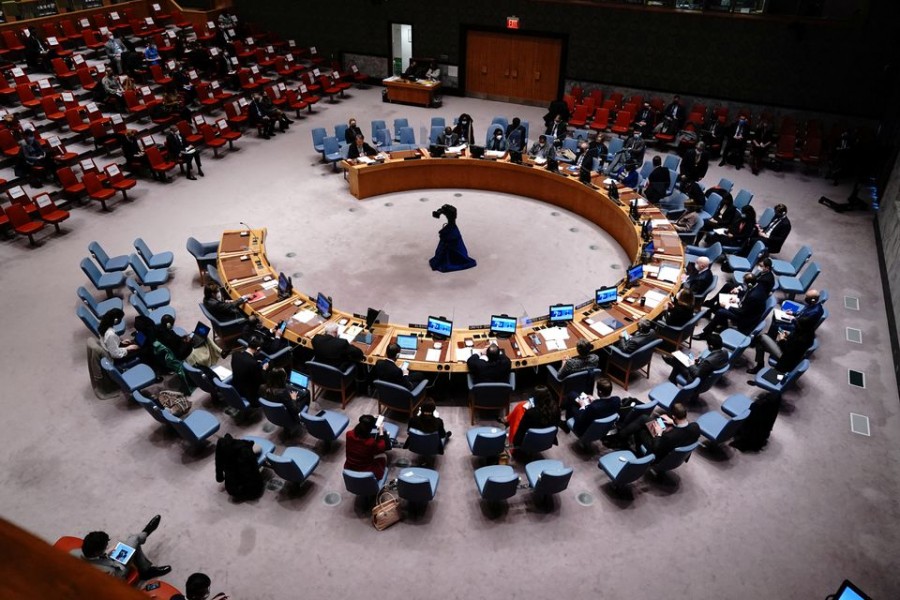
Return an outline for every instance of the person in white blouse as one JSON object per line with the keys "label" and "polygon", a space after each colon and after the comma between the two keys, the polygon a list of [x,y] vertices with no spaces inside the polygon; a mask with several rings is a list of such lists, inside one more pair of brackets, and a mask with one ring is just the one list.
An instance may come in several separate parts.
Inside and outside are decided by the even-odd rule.
{"label": "person in white blouse", "polygon": [[139,351],[140,347],[131,340],[122,340],[115,330],[115,326],[119,324],[124,317],[124,313],[121,309],[115,308],[106,313],[100,320],[98,328],[99,334],[104,348],[115,362],[119,363],[129,358]]}
{"label": "person in white blouse", "polygon": [[428,70],[426,72],[426,79],[433,81],[439,81],[441,77],[441,71],[436,62],[432,61],[429,66]]}

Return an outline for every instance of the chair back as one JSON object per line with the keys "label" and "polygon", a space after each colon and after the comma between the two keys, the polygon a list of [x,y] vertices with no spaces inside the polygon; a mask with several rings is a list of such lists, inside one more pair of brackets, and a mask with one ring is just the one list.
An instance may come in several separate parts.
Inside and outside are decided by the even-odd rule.
{"label": "chair back", "polygon": [[105,357],[101,358],[101,367],[114,382],[121,389],[127,393],[129,392],[129,387],[122,375],[115,366],[112,361]]}
{"label": "chair back", "polygon": [[138,256],[136,253],[132,253],[129,258],[129,263],[139,282],[143,283],[149,273],[149,269]]}
{"label": "chair back", "polygon": [[700,293],[695,295],[695,302],[700,305],[714,290],[718,289],[718,275],[713,275],[712,280],[708,288]]}
{"label": "chair back", "polygon": [[99,287],[102,274],[100,272],[96,264],[88,258],[83,258],[80,264],[82,270],[95,287]]}
{"label": "chair back", "polygon": [[562,387],[563,385],[562,398],[574,392],[579,394],[583,392],[589,394],[593,391],[594,379],[594,369],[586,369],[584,370],[575,372],[568,375],[562,379]]}
{"label": "chair back", "polygon": [[324,145],[324,140],[327,136],[327,132],[324,128],[318,127],[320,128],[313,128],[311,133],[315,149],[317,150]]}
{"label": "chair back", "polygon": [[343,123],[335,125],[335,136],[340,142],[345,140],[346,130],[348,129],[348,125]]}
{"label": "chair back", "polygon": [[726,364],[726,365],[714,371],[701,381],[694,395],[699,395],[709,390],[721,379],[730,368],[730,364]]}
{"label": "chair back", "polygon": [[412,471],[407,472],[401,471],[398,481],[397,486],[398,495],[409,502],[416,503],[425,503],[431,501],[434,496],[432,489],[430,480],[422,475]]}
{"label": "chair back", "polygon": [[507,383],[493,382],[486,382],[473,385],[470,390],[473,408],[486,409],[504,409],[508,408],[511,394],[513,390],[513,386]]}
{"label": "chair back", "polygon": [[132,277],[127,277],[125,281],[126,285],[131,292],[138,297],[146,304],[146,300],[143,289]]}
{"label": "chair back", "polygon": [[610,140],[608,147],[608,156],[607,160],[612,160],[613,156],[623,148],[624,144],[624,139],[617,137],[615,137]]}
{"label": "chair back", "polygon": [[534,495],[545,496],[560,493],[566,490],[573,473],[573,468],[560,465],[560,466],[542,471],[538,479],[533,488]]}
{"label": "chair back", "polygon": [[734,205],[736,209],[742,211],[746,206],[750,204],[753,198],[753,194],[745,189],[741,189],[738,193],[734,200]]}
{"label": "chair back", "polygon": [[629,459],[616,476],[614,480],[615,484],[622,485],[631,483],[642,477],[652,464],[655,459],[655,454],[649,454],[643,457]]}
{"label": "chair back", "polygon": [[163,418],[167,424],[171,425],[181,438],[192,443],[197,443],[201,440],[192,429],[181,418],[174,415],[167,409],[161,409],[160,412]]}
{"label": "chair back", "polygon": [[772,207],[767,207],[758,218],[758,225],[762,228],[766,228],[770,224],[773,219],[775,215],[774,208]]}
{"label": "chair back", "polygon": [[750,250],[748,254],[747,259],[751,267],[755,266],[759,259],[762,253],[765,249],[765,244],[761,240],[757,240],[753,245]]}
{"label": "chair back", "polygon": [[435,127],[446,128],[446,122],[444,117],[432,117],[430,123],[432,128]]}
{"label": "chair back", "polygon": [[380,380],[375,380],[373,384],[380,405],[386,406],[390,409],[408,413],[411,414],[417,404],[416,398],[409,389],[404,386]]}
{"label": "chair back", "polygon": [[671,471],[689,460],[692,453],[700,445],[699,441],[689,445],[676,448],[671,451],[661,460],[652,467],[657,473],[662,472]]}
{"label": "chair back", "polygon": [[406,118],[395,118],[393,122],[393,130],[399,137],[399,133],[401,128],[410,126]]}
{"label": "chair back", "polygon": [[820,269],[817,263],[811,262],[806,268],[799,278],[800,283],[802,287],[802,291],[805,293],[810,287],[820,273]]}
{"label": "chair back", "polygon": [[614,414],[607,417],[593,420],[583,434],[580,436],[579,441],[583,444],[587,444],[601,439],[606,436],[618,420],[618,414]]}
{"label": "chair back", "polygon": [[726,178],[721,178],[717,186],[716,187],[726,190],[730,193],[732,190],[734,185],[732,181]]}
{"label": "chair back", "polygon": [[705,202],[703,212],[704,212],[710,215],[714,215],[718,209],[720,204],[722,201],[722,197],[717,193],[711,193]]}
{"label": "chair back", "polygon": [[372,497],[377,495],[381,489],[381,484],[372,472],[362,472],[345,469],[343,471],[343,479],[347,491],[358,496],[367,497]]}
{"label": "chair back", "polygon": [[432,125],[430,130],[429,139],[429,144],[433,145],[437,144],[438,137],[443,133],[443,127],[437,126]]}
{"label": "chair back", "polygon": [[337,138],[332,136],[324,137],[323,144],[324,147],[323,152],[326,156],[335,154],[336,153],[340,153],[340,145]]}
{"label": "chair back", "polygon": [[663,166],[673,171],[678,171],[682,160],[678,155],[672,154],[667,154],[663,163]]}
{"label": "chair back", "polygon": [[215,264],[208,264],[206,267],[206,273],[209,278],[214,282],[221,287],[223,286],[223,283],[217,268]]}
{"label": "chair back", "polygon": [[232,385],[221,382],[219,379],[214,379],[213,384],[217,390],[219,398],[228,406],[240,412],[245,412],[248,408],[248,403],[242,398],[238,392]]}
{"label": "chair back", "polygon": [[386,129],[386,124],[384,120],[374,120],[371,122],[372,132],[372,139],[377,141],[378,137],[378,131]]}
{"label": "chair back", "polygon": [[[288,448],[282,455],[278,455],[271,452],[267,453],[266,458],[268,464],[272,469],[276,475],[289,482],[301,482],[305,480],[308,475],[303,469],[299,461],[307,462],[315,468],[318,464],[318,457],[310,451],[299,448]],[[299,455],[297,451],[303,451]]]}
{"label": "chair back", "polygon": [[131,294],[129,297],[129,302],[135,309],[138,314],[144,317],[152,319],[152,315],[150,310],[144,302],[139,296],[135,294]]}
{"label": "chair back", "polygon": [[407,145],[416,145],[415,137],[413,128],[409,127],[402,127],[399,131],[399,143]]}
{"label": "chair back", "polygon": [[490,502],[495,502],[505,500],[514,496],[518,488],[519,480],[518,476],[514,472],[510,474],[500,475],[495,475],[488,478],[481,493],[483,499]]}
{"label": "chair back", "polygon": [[86,327],[95,335],[99,337],[99,323],[98,318],[83,304],[76,307],[76,314]]}
{"label": "chair back", "polygon": [[327,388],[337,389],[341,387],[344,374],[336,367],[311,360],[306,363],[310,378],[314,384]]}
{"label": "chair back", "polygon": [[650,172],[654,169],[653,165],[652,160],[645,160],[639,172],[640,177],[641,181],[645,181],[649,176]]}
{"label": "chair back", "polygon": [[527,430],[521,444],[518,449],[527,454],[536,454],[542,452],[551,448],[556,440],[557,436],[557,428],[556,425],[542,428],[531,428]]}
{"label": "chair back", "polygon": [[392,146],[392,141],[390,133],[386,128],[377,130],[377,136],[378,144],[380,149],[386,151],[390,150]]}
{"label": "chair back", "polygon": [[507,434],[504,429],[497,428],[497,431],[480,431],[474,436],[474,440],[470,444],[472,454],[476,456],[485,457],[497,456],[505,450],[506,444]]}
{"label": "chair back", "polygon": [[705,255],[713,264],[723,253],[723,248],[721,242],[717,241],[706,249]]}
{"label": "chair back", "polygon": [[218,390],[208,377],[206,373],[186,362],[182,362],[182,368],[187,377],[194,386],[198,387],[212,396],[217,398]]}
{"label": "chair back", "polygon": [[405,447],[413,453],[426,456],[433,456],[442,453],[442,440],[437,432],[425,433],[419,430],[413,428],[408,430],[408,437]]}
{"label": "chair back", "polygon": [[658,334],[664,339],[676,345],[676,349],[684,339],[691,337],[699,320],[705,316],[709,309],[704,308],[694,314],[690,320],[680,326],[671,326],[658,323]]}
{"label": "chair back", "polygon": [[336,432],[333,428],[330,422],[325,415],[320,416],[315,414],[309,413],[305,406],[300,415],[301,420],[305,426],[309,434],[317,439],[331,441],[336,440],[340,432]]}
{"label": "chair back", "polygon": [[167,426],[171,426],[171,424],[164,416],[161,411],[159,406],[151,399],[145,396],[139,391],[133,391],[132,396],[133,400],[139,404],[143,408],[158,422]]}
{"label": "chair back", "polygon": [[788,389],[808,370],[810,363],[808,359],[804,359],[790,372],[785,376],[780,384],[781,391],[784,391]]}
{"label": "chair back", "polygon": [[287,429],[295,429],[299,423],[299,416],[293,417],[285,405],[267,400],[264,398],[259,398],[258,400],[265,416],[268,421],[277,426]]}
{"label": "chair back", "polygon": [[798,251],[790,262],[796,274],[801,268],[812,255],[812,251],[810,247],[804,244]]}
{"label": "chair back", "polygon": [[724,425],[716,438],[715,442],[720,443],[732,439],[738,431],[750,414],[750,410],[748,409],[739,414],[727,420],[726,424]]}
{"label": "chair back", "polygon": [[82,286],[77,287],[77,295],[90,310],[93,315],[98,318],[101,316],[100,313],[99,305],[94,297]]}

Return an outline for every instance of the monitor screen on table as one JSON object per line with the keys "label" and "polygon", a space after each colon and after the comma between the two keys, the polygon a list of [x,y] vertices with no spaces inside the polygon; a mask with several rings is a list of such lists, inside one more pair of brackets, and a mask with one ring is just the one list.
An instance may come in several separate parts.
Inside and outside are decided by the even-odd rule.
{"label": "monitor screen on table", "polygon": [[517,318],[499,315],[494,315],[491,317],[490,332],[493,335],[511,335],[515,334],[517,321],[515,320]]}
{"label": "monitor screen on table", "polygon": [[616,302],[617,298],[617,287],[604,287],[596,290],[595,295],[595,303],[598,305],[610,304]]}
{"label": "monitor screen on table", "polygon": [[332,308],[332,303],[330,299],[320,292],[317,295],[316,304],[316,308],[319,313],[323,317],[328,318],[331,316]]}
{"label": "monitor screen on table", "polygon": [[442,337],[448,337],[451,335],[453,326],[452,321],[447,320],[431,316],[429,316],[427,324],[427,332],[433,336]]}
{"label": "monitor screen on table", "polygon": [[637,265],[630,267],[627,272],[628,284],[630,285],[635,283],[643,278],[643,264],[637,264]]}
{"label": "monitor screen on table", "polygon": [[565,323],[573,320],[574,316],[574,304],[561,304],[559,305],[554,305],[549,307],[549,319],[550,323],[555,324]]}

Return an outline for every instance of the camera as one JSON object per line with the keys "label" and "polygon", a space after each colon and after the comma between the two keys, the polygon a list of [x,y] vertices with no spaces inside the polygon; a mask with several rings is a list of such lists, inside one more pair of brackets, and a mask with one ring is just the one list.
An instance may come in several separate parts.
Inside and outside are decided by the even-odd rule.
{"label": "camera", "polygon": [[442,215],[447,217],[448,221],[455,221],[457,214],[457,210],[453,205],[445,204],[438,209],[432,212],[432,218],[439,219]]}

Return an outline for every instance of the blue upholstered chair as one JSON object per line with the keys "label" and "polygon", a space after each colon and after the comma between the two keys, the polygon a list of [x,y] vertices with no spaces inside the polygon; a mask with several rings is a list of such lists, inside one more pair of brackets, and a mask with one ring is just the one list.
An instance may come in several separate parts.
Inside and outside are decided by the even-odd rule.
{"label": "blue upholstered chair", "polygon": [[145,291],[141,285],[131,277],[127,277],[125,281],[126,286],[134,295],[138,296],[145,306],[151,309],[155,309],[161,307],[169,305],[171,298],[169,290],[165,288],[158,289],[149,291]]}
{"label": "blue upholstered chair", "polygon": [[518,488],[519,478],[511,466],[507,465],[492,465],[479,468],[474,473],[475,482],[482,499],[489,502],[498,502],[506,500],[514,496]]}
{"label": "blue upholstered chair", "polygon": [[220,423],[216,417],[205,410],[195,409],[183,418],[175,416],[167,409],[162,409],[161,413],[163,417],[179,435],[183,439],[196,447],[202,446],[220,427]]}
{"label": "blue upholstered chair", "polygon": [[405,413],[411,416],[423,400],[425,389],[427,385],[427,380],[423,380],[411,391],[405,386],[380,380],[375,380],[372,384],[375,391],[375,396],[378,401],[378,409],[381,414],[387,409]]}
{"label": "blue upholstered chair", "polygon": [[219,287],[223,287],[223,282],[219,273],[216,265],[212,264],[206,266],[206,275],[209,280],[217,284]]}
{"label": "blue upholstered chair", "polygon": [[167,282],[170,274],[168,270],[163,268],[157,269],[148,269],[141,259],[135,254],[130,254],[130,264],[134,273],[135,277],[140,284],[154,289]]}
{"label": "blue upholstered chair", "polygon": [[319,127],[317,128],[313,128],[311,132],[313,143],[314,150],[318,153],[324,154],[324,140],[327,136],[327,131],[323,128]]}
{"label": "blue upholstered chair", "polygon": [[210,323],[216,336],[225,339],[233,338],[240,334],[247,320],[245,316],[241,316],[225,321],[221,321],[212,315],[201,302],[200,309],[203,314]]}
{"label": "blue upholstered chair", "polygon": [[741,211],[752,202],[753,197],[754,197],[752,193],[742,188],[734,198],[734,205],[737,210]]}
{"label": "blue upholstered chair", "polygon": [[257,457],[257,465],[262,466],[266,461],[267,454],[275,452],[276,445],[268,439],[257,436],[247,435],[240,438],[243,440],[249,441],[260,447],[261,451]]}
{"label": "blue upholstered chair", "polygon": [[432,457],[436,455],[443,454],[444,444],[446,440],[440,438],[438,432],[425,433],[412,427],[408,432],[404,448],[415,454],[427,457]]}
{"label": "blue upholstered chair", "polygon": [[812,257],[812,249],[805,245],[801,247],[790,261],[775,259],[772,260],[772,271],[779,276],[787,276],[796,277],[804,265]]}
{"label": "blue upholstered chair", "polygon": [[639,173],[640,179],[642,182],[646,181],[654,167],[651,159],[645,159],[643,164],[640,169]]}
{"label": "blue upholstered chair", "polygon": [[152,399],[142,394],[141,391],[136,391],[132,393],[132,399],[154,418],[159,423],[165,426],[169,429],[174,429],[173,424],[164,417],[162,413],[162,407],[159,405]]}
{"label": "blue upholstered chair", "polygon": [[526,476],[536,501],[541,501],[566,490],[573,473],[573,469],[564,465],[561,461],[545,459],[529,462],[525,467]]}
{"label": "blue upholstered chair", "polygon": [[712,280],[708,287],[704,290],[699,293],[695,294],[695,307],[703,304],[709,295],[719,288],[719,284],[718,286],[719,276],[714,274]]}
{"label": "blue upholstered chair", "polygon": [[683,244],[691,244],[695,243],[698,235],[704,223],[704,219],[697,219],[693,227],[688,231],[682,232],[678,232],[678,235]]}
{"label": "blue upholstered chair", "polygon": [[682,161],[681,157],[675,154],[666,154],[663,164],[664,167],[673,171],[678,172]]}
{"label": "blue upholstered chair", "polygon": [[186,250],[195,258],[202,281],[205,277],[207,268],[210,265],[216,266],[218,255],[219,241],[202,243],[194,237],[188,237],[186,244]]}
{"label": "blue upholstered chair", "polygon": [[344,469],[342,474],[345,486],[347,491],[360,497],[370,500],[377,496],[387,481],[388,475],[388,469],[386,469],[381,479],[377,479],[373,473],[369,472],[362,472]]}
{"label": "blue upholstered chair", "polygon": [[316,398],[324,391],[340,391],[343,410],[356,393],[354,380],[355,364],[348,366],[346,370],[342,371],[336,367],[322,363],[316,362],[315,357],[305,363],[310,378],[312,399]]}
{"label": "blue upholstered chair", "polygon": [[[609,164],[613,159],[618,152],[623,149],[624,143],[624,139],[619,137],[613,137],[609,142],[607,149],[608,151],[606,160],[607,164],[607,171],[608,173]],[[550,143],[550,139],[548,135],[548,143]]]}
{"label": "blue upholstered chair", "polygon": [[765,244],[759,240],[754,243],[746,257],[738,256],[734,254],[730,254],[726,256],[726,262],[733,271],[751,271],[757,263],[762,258],[762,254],[765,249]]}
{"label": "blue upholstered chair", "polygon": [[708,247],[704,247],[689,245],[685,247],[685,260],[689,263],[695,263],[699,257],[704,256],[708,258],[710,263],[714,263],[722,256],[723,250],[721,242],[716,242]]}
{"label": "blue upholstered chair", "polygon": [[733,417],[743,413],[749,410],[753,400],[744,394],[735,394],[728,397],[721,405],[721,410],[728,415]]}
{"label": "blue upholstered chair", "polygon": [[444,117],[432,117],[430,121],[430,127],[440,127],[443,129],[446,125],[446,121]]}
{"label": "blue upholstered chair", "polygon": [[418,467],[408,467],[402,469],[398,477],[397,488],[399,497],[414,505],[424,505],[434,499],[439,483],[439,474],[436,470]]}
{"label": "blue upholstered chair", "polygon": [[598,467],[606,473],[614,487],[621,487],[630,484],[643,476],[650,467],[655,459],[655,455],[651,454],[638,458],[629,450],[611,452],[604,455],[598,460]]}
{"label": "blue upholstered chair", "polygon": [[534,455],[549,449],[557,442],[557,437],[558,429],[555,425],[542,428],[531,428],[526,431],[524,435],[521,444],[515,449],[527,455]]}
{"label": "blue upholstered chair", "polygon": [[[124,306],[122,299],[118,298],[112,298],[98,302],[88,290],[82,286],[77,287],[77,295],[94,316],[98,319],[113,309],[123,310]],[[124,330],[124,319],[116,328],[116,333],[120,335]]]}
{"label": "blue upholstered chair", "polygon": [[671,451],[662,459],[651,467],[652,472],[658,475],[675,469],[688,461],[693,451],[699,447],[700,443],[699,441],[689,445],[676,448]]}
{"label": "blue upholstered chair", "polygon": [[92,241],[88,246],[88,250],[92,256],[97,262],[105,273],[124,271],[129,267],[129,259],[128,255],[123,255],[112,257],[111,258],[98,242]]}
{"label": "blue upholstered chair", "polygon": [[548,371],[547,383],[551,390],[556,394],[558,402],[562,403],[563,399],[573,392],[580,393],[592,393],[594,385],[594,370],[588,369],[574,372],[561,379],[559,376],[559,371],[552,365],[547,365],[547,373]]}
{"label": "blue upholstered chair", "polygon": [[164,315],[171,315],[174,319],[176,316],[176,310],[170,306],[165,306],[155,309],[148,308],[137,294],[131,294],[129,297],[129,302],[141,316],[151,319],[155,325],[159,325]]}
{"label": "blue upholstered chair", "polygon": [[468,430],[466,434],[467,442],[471,452],[475,456],[487,458],[500,455],[505,449],[507,437],[507,433],[505,429],[494,427],[476,427]]}
{"label": "blue upholstered chair", "polygon": [[133,392],[141,390],[156,382],[156,376],[152,368],[144,364],[140,363],[122,372],[116,367],[112,361],[105,357],[101,359],[101,366],[104,371],[120,388],[126,396],[132,397]]}
{"label": "blue upholstered chair", "polygon": [[378,130],[377,135],[377,141],[378,149],[385,152],[393,150],[393,141],[390,134],[390,131],[385,128]]}
{"label": "blue upholstered chair", "polygon": [[769,392],[780,395],[792,387],[801,376],[808,370],[810,363],[808,359],[804,359],[791,371],[783,375],[781,379],[777,378],[780,374],[772,367],[767,367],[756,374],[754,381],[755,385]]}
{"label": "blue upholstered chair", "polygon": [[444,127],[440,126],[436,126],[432,125],[430,130],[429,139],[429,144],[433,145],[437,144],[438,138],[443,132]]}
{"label": "blue upholstered chair", "polygon": [[403,149],[409,150],[410,149],[414,149],[416,146],[415,133],[413,128],[408,126],[399,128],[399,146]]}
{"label": "blue upholstered chair", "polygon": [[717,193],[711,193],[704,203],[704,207],[699,213],[700,220],[705,221],[711,218],[717,211],[722,200],[722,197]]}
{"label": "blue upholstered chair", "polygon": [[381,145],[378,140],[380,139],[379,131],[387,130],[385,120],[371,120],[371,129],[372,133],[371,138],[376,145]]}
{"label": "blue upholstered chair", "polygon": [[151,250],[143,239],[139,237],[135,239],[133,244],[137,254],[141,257],[147,266],[151,269],[165,269],[172,265],[174,258],[173,252],[167,251],[155,253]]}
{"label": "blue upholstered chair", "polygon": [[778,283],[781,290],[791,299],[798,294],[805,294],[810,288],[820,273],[820,268],[816,262],[810,262],[799,277],[783,276],[778,277]]}
{"label": "blue upholstered chair", "polygon": [[300,418],[310,435],[325,442],[326,446],[339,438],[349,425],[349,418],[342,413],[334,411],[321,411],[316,414],[312,414],[308,411],[308,407],[304,407],[301,411]]}
{"label": "blue upholstered chair", "polygon": [[696,422],[698,425],[703,436],[708,439],[712,446],[716,446],[728,441],[734,437],[750,413],[749,410],[747,410],[733,417],[728,417],[717,411],[713,411],[705,413],[698,418]]}
{"label": "blue upholstered chair", "polygon": [[336,164],[343,159],[338,139],[333,136],[324,137],[323,144],[323,158],[325,162],[331,162],[334,171],[338,170]]}
{"label": "blue upholstered chair", "polygon": [[726,178],[721,178],[718,183],[716,187],[723,189],[730,193],[732,192],[734,185],[732,181]]}
{"label": "blue upholstered chair", "polygon": [[[654,339],[631,353],[625,353],[615,345],[608,346],[611,352],[608,360],[607,375],[622,386],[627,391],[631,373],[644,371],[649,378],[650,365],[656,347],[663,343],[663,339]],[[621,378],[613,374],[614,370],[623,373]]]}
{"label": "blue upholstered chair", "polygon": [[[619,417],[617,413],[604,418],[595,419],[578,439],[578,443],[587,449],[593,442],[603,439],[617,422]],[[574,426],[575,418],[571,418],[566,422],[571,431]]]}
{"label": "blue upholstered chair", "polygon": [[677,190],[662,199],[659,204],[659,208],[670,220],[674,220],[681,216],[685,209],[685,204],[688,197],[680,191]]}
{"label": "blue upholstered chair", "polygon": [[475,384],[471,374],[467,374],[468,395],[470,416],[470,424],[475,424],[475,410],[501,410],[503,415],[508,414],[510,397],[515,388],[515,372],[510,372],[509,383],[489,382]]}
{"label": "blue upholstered chair", "polygon": [[661,322],[657,322],[657,332],[660,338],[665,342],[671,345],[671,350],[679,350],[683,344],[690,348],[692,344],[692,336],[698,321],[706,315],[708,309],[704,308],[699,311],[688,321],[680,326],[673,326],[665,324]]}
{"label": "blue upholstered chair", "polygon": [[650,390],[648,398],[668,413],[676,402],[685,404],[694,398],[701,383],[701,378],[698,377],[683,386],[679,386],[669,381],[662,382]]}
{"label": "blue upholstered chair", "polygon": [[312,451],[297,447],[287,447],[280,456],[272,452],[266,453],[266,462],[279,477],[291,483],[300,484],[307,480],[319,464],[321,458]]}
{"label": "blue upholstered chair", "polygon": [[198,387],[209,394],[213,400],[218,401],[218,388],[214,385],[213,381],[208,378],[207,374],[186,362],[182,362],[182,367],[183,371],[193,386]]}
{"label": "blue upholstered chair", "polygon": [[397,140],[399,141],[400,134],[400,130],[405,127],[409,127],[408,119],[404,118],[395,118],[393,122],[393,130]]}
{"label": "blue upholstered chair", "polygon": [[92,283],[96,289],[101,290],[106,292],[108,298],[112,298],[113,294],[113,290],[120,288],[124,283],[124,274],[120,272],[102,273],[95,263],[90,258],[83,258],[80,264],[81,269]]}
{"label": "blue upholstered chair", "polygon": [[335,131],[335,136],[339,142],[339,145],[343,146],[346,145],[346,141],[345,134],[348,128],[348,124],[344,123],[340,123],[335,125],[334,129]]}
{"label": "blue upholstered chair", "polygon": [[222,382],[218,379],[214,379],[212,384],[217,388],[218,398],[239,415],[246,415],[252,412],[253,407],[249,401],[241,396],[237,390],[230,384]]}
{"label": "blue upholstered chair", "polygon": [[266,419],[272,424],[283,428],[288,435],[296,433],[302,424],[299,414],[293,415],[284,404],[273,402],[260,397],[258,400],[261,408]]}

